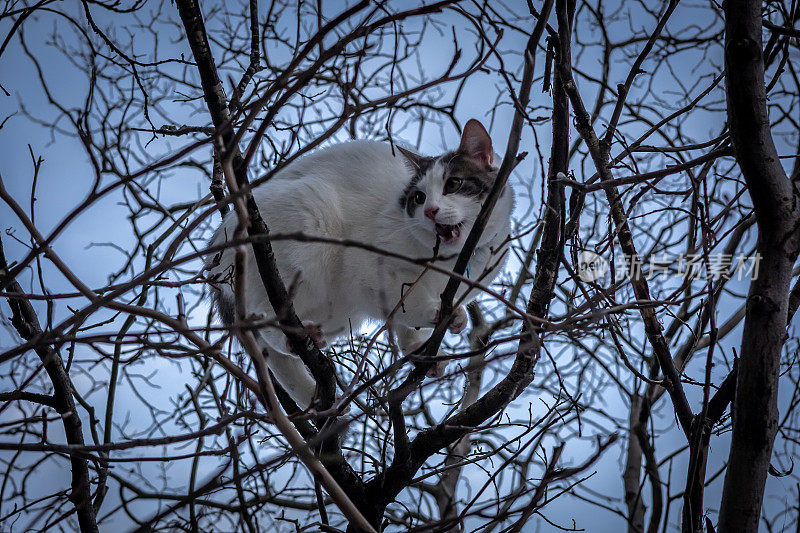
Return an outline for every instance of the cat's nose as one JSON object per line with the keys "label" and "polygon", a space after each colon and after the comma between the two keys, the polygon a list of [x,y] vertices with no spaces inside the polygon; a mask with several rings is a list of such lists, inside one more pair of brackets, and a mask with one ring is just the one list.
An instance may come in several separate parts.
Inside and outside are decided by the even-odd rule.
{"label": "cat's nose", "polygon": [[426,217],[434,221],[439,210],[439,206],[435,206],[433,207],[429,207],[424,210],[424,213]]}

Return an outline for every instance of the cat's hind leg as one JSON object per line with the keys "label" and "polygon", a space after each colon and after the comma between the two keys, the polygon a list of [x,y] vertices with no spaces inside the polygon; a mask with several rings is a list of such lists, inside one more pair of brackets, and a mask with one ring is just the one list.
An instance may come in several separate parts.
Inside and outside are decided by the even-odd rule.
{"label": "cat's hind leg", "polygon": [[[259,344],[262,348],[266,356],[266,364],[280,384],[298,405],[301,409],[306,410],[311,406],[316,392],[317,385],[314,379],[299,356],[288,352],[285,346],[285,338],[280,331],[271,332],[263,330],[258,333]],[[283,345],[283,349],[275,348]]]}

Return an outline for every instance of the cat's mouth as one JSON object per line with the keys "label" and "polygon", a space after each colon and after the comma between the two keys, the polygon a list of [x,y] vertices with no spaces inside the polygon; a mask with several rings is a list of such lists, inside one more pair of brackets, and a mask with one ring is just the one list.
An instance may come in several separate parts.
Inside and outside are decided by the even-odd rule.
{"label": "cat's mouth", "polygon": [[461,234],[462,223],[452,225],[437,223],[435,223],[435,230],[437,235],[441,238],[443,243],[447,244],[451,244],[457,241]]}

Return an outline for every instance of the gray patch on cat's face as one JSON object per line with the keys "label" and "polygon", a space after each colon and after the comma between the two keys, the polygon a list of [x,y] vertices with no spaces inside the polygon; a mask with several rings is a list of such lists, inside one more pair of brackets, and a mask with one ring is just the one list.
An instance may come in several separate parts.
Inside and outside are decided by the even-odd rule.
{"label": "gray patch on cat's face", "polygon": [[461,184],[457,191],[450,194],[456,194],[474,198],[481,202],[485,199],[497,176],[497,168],[488,167],[481,162],[457,151],[443,155],[439,159],[444,165],[444,185],[450,179],[461,179]]}
{"label": "gray patch on cat's face", "polygon": [[420,156],[415,156],[413,161],[407,160],[410,167],[414,173],[410,181],[404,190],[399,200],[400,207],[404,210],[409,217],[413,218],[416,212],[417,208],[422,206],[415,201],[415,197],[418,192],[422,192],[418,185],[421,180],[435,162],[436,158]]}

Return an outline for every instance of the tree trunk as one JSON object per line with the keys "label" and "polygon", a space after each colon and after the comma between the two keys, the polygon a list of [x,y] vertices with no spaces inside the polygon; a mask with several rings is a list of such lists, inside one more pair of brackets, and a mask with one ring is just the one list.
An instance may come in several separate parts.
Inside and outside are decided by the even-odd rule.
{"label": "tree trunk", "polygon": [[792,267],[798,252],[798,200],[780,162],[771,134],[766,102],[762,40],[761,2],[753,0],[728,0],[725,4],[725,56],[728,118],[737,158],[755,209],[759,234],[757,250],[761,257],[758,274],[751,284],[747,302],[734,407],[732,440],[727,471],[725,476],[718,531],[757,532],[773,441],[777,428],[777,396],[780,355],[785,338]]}
{"label": "tree trunk", "polygon": [[628,510],[628,533],[642,533],[644,529],[644,518],[645,510],[642,498],[640,481],[639,483],[642,461],[642,448],[635,428],[639,422],[642,403],[642,397],[635,393],[631,399],[628,444],[625,469],[622,475],[625,494],[625,500]]}

